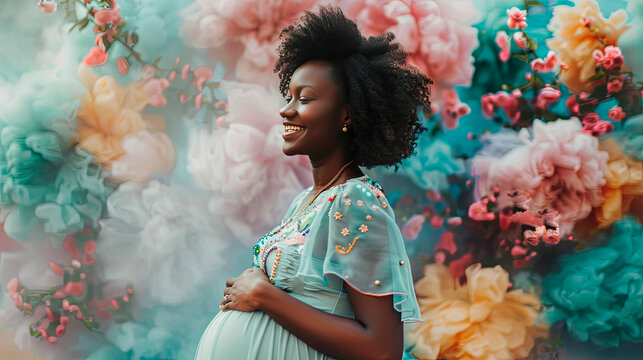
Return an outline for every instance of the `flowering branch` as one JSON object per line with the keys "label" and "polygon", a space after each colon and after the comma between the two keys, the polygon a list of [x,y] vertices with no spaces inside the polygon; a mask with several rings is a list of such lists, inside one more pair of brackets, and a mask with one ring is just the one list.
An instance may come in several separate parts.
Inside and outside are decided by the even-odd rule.
{"label": "flowering branch", "polygon": [[[127,31],[127,22],[122,20],[120,13],[120,7],[115,0],[62,0],[60,5],[65,7],[67,18],[74,23],[69,32],[76,28],[80,31],[87,27],[90,23],[94,24],[93,30],[97,35],[95,39],[95,47],[90,50],[82,61],[89,66],[99,66],[105,64],[109,58],[108,51],[114,43],[120,43],[130,54],[117,59],[116,65],[119,72],[124,75],[128,73],[132,60],[138,62],[143,68],[144,80],[152,80],[152,84],[146,87],[146,93],[151,100],[149,105],[156,107],[162,107],[167,104],[167,100],[164,96],[163,92],[168,89],[176,93],[181,104],[192,100],[198,110],[205,104],[217,117],[226,114],[221,106],[216,106],[218,100],[214,98],[214,90],[220,86],[219,82],[213,82],[209,81],[215,71],[203,66],[191,70],[189,64],[182,65],[181,78],[190,81],[197,91],[183,87],[174,89],[170,86],[176,76],[179,67],[180,57],[176,58],[175,66],[168,70],[164,69],[158,65],[162,57],[160,57],[151,62],[145,60],[134,48],[138,42],[138,35],[133,31]],[[87,9],[86,16],[78,20],[74,6],[79,5]],[[204,88],[209,89],[212,99],[204,98],[203,93]],[[56,11],[47,11],[40,5],[47,14]],[[161,78],[155,78],[158,74]]]}

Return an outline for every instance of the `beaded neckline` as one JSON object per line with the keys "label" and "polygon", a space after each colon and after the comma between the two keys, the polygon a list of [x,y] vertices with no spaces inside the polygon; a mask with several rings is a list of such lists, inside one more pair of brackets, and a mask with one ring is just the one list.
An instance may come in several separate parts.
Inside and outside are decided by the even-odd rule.
{"label": "beaded neckline", "polygon": [[282,241],[282,234],[276,235],[286,228],[294,221],[295,230],[299,236],[305,236],[309,232],[308,223],[305,229],[299,229],[299,221],[305,219],[313,212],[318,212],[323,205],[325,197],[320,195],[334,188],[347,185],[350,180],[357,180],[367,183],[381,191],[383,191],[378,182],[365,174],[359,177],[349,179],[344,183],[332,186],[321,192],[317,198],[305,209],[297,213],[297,211],[303,202],[303,199],[298,206],[293,215],[283,221],[283,223],[268,233],[262,236],[254,247],[253,252],[254,256],[253,261],[253,266],[264,269],[266,257],[271,251],[276,249],[276,243]]}
{"label": "beaded neckline", "polygon": [[[365,178],[366,181],[370,180],[374,181],[376,180],[371,179],[368,175],[364,174],[364,175],[346,180],[344,183],[331,186],[323,191],[319,194],[318,198],[324,193],[336,187],[345,186],[349,181],[354,180],[359,180]],[[309,186],[306,190],[310,189],[304,198],[304,199],[309,195],[312,190],[313,186]],[[302,200],[298,205],[294,213],[296,214],[300,207],[303,202],[303,198]],[[317,199],[313,202],[313,203],[317,201]]]}

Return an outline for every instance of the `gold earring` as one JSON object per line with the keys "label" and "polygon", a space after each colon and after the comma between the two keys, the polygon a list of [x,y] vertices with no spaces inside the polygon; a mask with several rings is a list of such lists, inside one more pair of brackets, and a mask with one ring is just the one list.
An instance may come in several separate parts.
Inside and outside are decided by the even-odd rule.
{"label": "gold earring", "polygon": [[347,132],[348,130],[347,126],[345,124],[342,129],[343,132]]}

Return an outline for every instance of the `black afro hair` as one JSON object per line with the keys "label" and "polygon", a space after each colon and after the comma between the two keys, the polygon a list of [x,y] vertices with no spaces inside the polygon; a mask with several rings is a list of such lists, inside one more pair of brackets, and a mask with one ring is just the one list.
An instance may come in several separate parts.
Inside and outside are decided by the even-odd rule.
{"label": "black afro hair", "polygon": [[283,29],[280,35],[279,57],[273,70],[278,73],[280,80],[279,91],[285,96],[288,90],[290,79],[295,70],[307,61],[317,59],[328,61],[332,64],[335,75],[334,81],[343,87],[352,121],[349,134],[351,135],[350,150],[356,163],[366,168],[377,166],[398,166],[399,162],[413,154],[419,135],[426,130],[418,116],[418,110],[430,111],[430,87],[432,80],[406,61],[408,55],[390,32],[367,38],[363,37],[354,22],[345,17],[340,8],[332,6],[321,6],[318,13],[307,11],[295,24]]}

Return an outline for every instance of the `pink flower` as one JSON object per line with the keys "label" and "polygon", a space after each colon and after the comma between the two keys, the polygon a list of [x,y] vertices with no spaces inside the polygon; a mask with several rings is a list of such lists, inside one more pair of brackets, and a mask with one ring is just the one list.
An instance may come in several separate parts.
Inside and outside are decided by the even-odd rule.
{"label": "pink flower", "polygon": [[52,0],[46,0],[44,1],[40,2],[36,5],[40,7],[43,12],[49,14],[54,13],[57,9],[57,3]]}
{"label": "pink flower", "polygon": [[95,259],[89,255],[91,254],[95,254],[96,252],[96,247],[95,240],[88,240],[84,245],[83,254],[83,258],[82,258],[84,266],[85,265],[89,265],[94,263]]}
{"label": "pink flower", "polygon": [[626,115],[622,108],[619,106],[614,106],[614,107],[610,109],[608,113],[608,117],[612,120],[616,122],[620,122],[624,119]]}
{"label": "pink flower", "polygon": [[404,238],[411,239],[416,239],[418,236],[422,228],[425,221],[425,216],[417,214],[411,217],[404,225],[402,229],[402,234]]}
{"label": "pink flower", "polygon": [[621,91],[623,84],[621,80],[619,79],[615,79],[609,82],[608,81],[607,88],[608,92],[613,93],[615,93]]}
{"label": "pink flower", "polygon": [[63,275],[64,273],[63,269],[61,269],[59,265],[53,262],[51,262],[50,261],[49,266],[52,270],[53,271],[58,275]]}
{"label": "pink flower", "polygon": [[571,95],[573,96],[569,96],[565,102],[566,107],[567,107],[570,114],[571,115],[573,115],[578,114],[579,110],[579,105],[576,96]]}
{"label": "pink flower", "polygon": [[145,84],[143,89],[146,93],[149,105],[156,107],[162,107],[167,105],[167,100],[162,92],[169,86],[169,81],[164,78],[152,78]]}
{"label": "pink flower", "polygon": [[11,293],[10,296],[14,302],[14,303],[17,307],[21,307],[23,305],[23,301],[22,296],[18,293]]}
{"label": "pink flower", "polygon": [[90,49],[89,53],[84,57],[83,61],[86,65],[91,66],[97,66],[102,65],[106,62],[108,58],[108,53],[103,50],[97,47],[93,47],[95,48]]}
{"label": "pink flower", "polygon": [[213,70],[209,68],[204,66],[199,66],[201,67],[197,67],[194,71],[194,76],[193,85],[200,91],[202,91],[203,84],[208,81],[209,81],[212,76],[215,72]]}
{"label": "pink flower", "polygon": [[48,320],[51,322],[55,321],[55,317],[52,311],[49,307],[46,307],[45,309]]}
{"label": "pink flower", "polygon": [[104,51],[106,51],[106,49],[103,38],[104,37],[108,34],[105,32],[101,32],[95,39],[95,46],[99,48]]}
{"label": "pink flower", "polygon": [[582,122],[584,125],[589,124],[593,124],[597,123],[601,120],[598,114],[593,112],[591,113],[589,113],[584,116]]}
{"label": "pink flower", "polygon": [[64,326],[67,326],[65,325],[69,324],[69,319],[68,317],[63,315],[64,316],[60,316],[60,324]]}
{"label": "pink flower", "polygon": [[430,223],[431,226],[437,229],[441,228],[443,226],[445,219],[441,216],[433,214],[435,215],[431,216]]}
{"label": "pink flower", "polygon": [[607,70],[611,70],[612,68],[619,67],[623,65],[623,59],[620,48],[615,46],[606,46],[602,51],[598,49],[594,50],[592,54],[594,59],[597,63],[601,65]]}
{"label": "pink flower", "polygon": [[585,123],[582,132],[592,136],[598,137],[612,131],[614,129],[614,125],[608,121],[600,120],[592,124],[591,122]]}
{"label": "pink flower", "polygon": [[508,17],[507,24],[510,29],[523,29],[527,27],[526,19],[527,11],[525,10],[521,10],[516,7],[512,7],[511,9],[506,10]]}
{"label": "pink flower", "polygon": [[190,68],[190,64],[185,64],[182,68],[181,73],[181,77],[182,79],[186,79],[189,73]]}
{"label": "pink flower", "polygon": [[55,332],[55,333],[57,337],[61,337],[65,332],[66,327],[65,326],[65,325],[60,324],[56,327]]}
{"label": "pink flower", "polygon": [[458,85],[469,86],[474,72],[472,52],[478,47],[477,29],[471,26],[479,21],[479,13],[471,0],[435,0],[413,1],[385,0],[346,0],[341,3],[348,17],[354,20],[364,36],[379,35],[388,31],[392,32],[405,50],[413,54],[406,60],[429,76],[435,82],[432,86],[433,101],[442,108],[442,89],[447,89]]}
{"label": "pink flower", "polygon": [[19,281],[17,277],[13,277],[8,283],[6,287],[7,291],[11,294],[16,293],[18,289]]}
{"label": "pink flower", "polygon": [[183,27],[180,32],[185,41],[198,48],[207,48],[221,55],[221,60],[226,67],[234,70],[237,78],[244,81],[267,85],[277,76],[271,71],[277,58],[278,37],[281,30],[294,22],[302,15],[303,11],[312,9],[320,0],[284,0],[280,1],[268,0],[211,0],[209,1],[198,1],[187,7],[183,13]]}
{"label": "pink flower", "polygon": [[546,84],[544,88],[540,92],[537,98],[535,106],[537,109],[544,110],[549,104],[557,102],[560,97],[561,93],[560,91],[554,88],[549,84]]}
{"label": "pink flower", "polygon": [[70,235],[68,235],[65,239],[63,243],[63,246],[66,251],[70,255],[75,258],[80,258],[80,251],[78,250],[74,236]]}
{"label": "pink flower", "polygon": [[201,92],[194,98],[196,108],[199,109],[201,107],[202,103],[202,99],[203,93]]}
{"label": "pink flower", "polygon": [[519,107],[519,100],[522,96],[521,90],[516,89],[510,94],[501,91],[496,93],[495,104],[504,111],[508,119],[514,123],[518,120],[520,116]]}
{"label": "pink flower", "polygon": [[65,286],[65,292],[72,295],[79,295],[83,294],[84,290],[84,286],[82,282],[77,282],[69,281]]}
{"label": "pink flower", "polygon": [[109,24],[116,25],[121,23],[120,6],[115,2],[117,1],[112,0],[111,2],[112,10],[101,10],[97,11],[94,15],[94,19],[97,25],[102,25]]}
{"label": "pink flower", "polygon": [[510,48],[509,37],[505,31],[498,31],[495,38],[495,41],[501,50],[499,54],[500,59],[504,62],[508,61],[508,60],[510,56]]}
{"label": "pink flower", "polygon": [[545,59],[538,58],[532,61],[530,65],[533,71],[541,72],[550,72],[554,70],[558,60],[557,59],[556,55],[553,51],[549,51]]}
{"label": "pink flower", "polygon": [[[603,203],[602,189],[606,182],[604,175],[609,172],[607,165],[608,153],[598,150],[598,139],[581,132],[583,128],[577,117],[569,120],[561,120],[545,123],[535,120],[531,129],[524,128],[515,136],[519,142],[512,142],[507,138],[507,134],[487,134],[483,140],[489,144],[478,152],[472,161],[473,171],[477,178],[476,196],[482,196],[489,193],[494,186],[498,186],[503,194],[516,191],[523,193],[531,199],[531,205],[537,209],[550,209],[560,214],[560,230],[562,234],[569,234],[576,221],[586,218],[593,208]],[[499,155],[495,155],[488,150],[499,147],[504,150]]]}
{"label": "pink flower", "polygon": [[524,32],[515,32],[512,36],[513,39],[515,44],[520,48],[524,50],[526,49],[527,44],[527,40],[523,33]]}
{"label": "pink flower", "polygon": [[520,90],[516,89],[510,94],[504,91],[500,91],[494,94],[490,94],[484,95],[481,99],[481,103],[483,115],[487,118],[490,118],[494,116],[496,107],[501,108],[509,119],[514,123],[518,120],[520,116],[519,107],[520,105],[518,100],[523,96]]}
{"label": "pink flower", "polygon": [[128,73],[130,64],[129,63],[126,57],[120,57],[117,61],[117,69],[122,75],[126,75]]}
{"label": "pink flower", "polygon": [[490,93],[485,95],[481,97],[481,105],[483,116],[484,116],[489,119],[491,119],[495,114],[495,101],[496,95]]}
{"label": "pink flower", "polygon": [[478,221],[490,221],[495,219],[495,214],[488,211],[487,205],[489,201],[488,197],[481,200],[470,205],[468,212],[468,216],[472,219]]}
{"label": "pink flower", "polygon": [[440,242],[434,247],[434,253],[438,253],[439,251],[443,251],[451,255],[455,254],[457,250],[457,246],[454,241],[454,236],[453,232],[449,231],[444,231],[440,237]]}
{"label": "pink flower", "polygon": [[471,110],[469,106],[461,102],[457,93],[453,88],[448,88],[443,91],[443,105],[441,113],[441,118],[445,121],[445,125],[447,129],[454,129],[457,124],[457,120],[461,117],[470,113]]}

